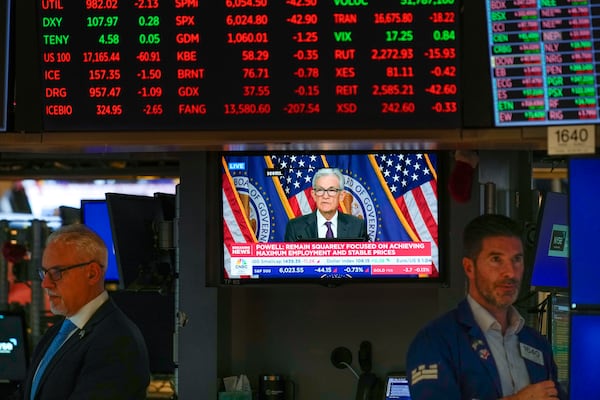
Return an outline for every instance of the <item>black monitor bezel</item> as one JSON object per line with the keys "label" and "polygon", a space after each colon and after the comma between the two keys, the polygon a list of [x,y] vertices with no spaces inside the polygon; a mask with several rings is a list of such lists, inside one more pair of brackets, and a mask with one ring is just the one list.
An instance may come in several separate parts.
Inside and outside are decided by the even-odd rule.
{"label": "black monitor bezel", "polygon": [[[233,287],[240,286],[307,285],[320,285],[328,287],[335,287],[345,284],[407,284],[431,286],[436,285],[446,288],[449,284],[448,245],[449,240],[445,233],[448,222],[450,198],[446,190],[448,182],[448,167],[450,163],[450,153],[437,150],[426,151],[422,150],[350,150],[276,151],[262,151],[249,150],[245,151],[229,151],[217,152],[215,159],[211,161],[215,168],[215,181],[219,188],[217,209],[219,218],[218,224],[219,230],[218,254],[216,262],[218,266],[218,286]],[[438,221],[438,234],[439,262],[440,270],[437,277],[423,278],[408,278],[365,279],[311,278],[285,279],[274,278],[266,279],[232,279],[227,277],[225,273],[223,247],[224,242],[223,229],[223,207],[221,160],[223,156],[231,155],[236,156],[245,155],[288,154],[292,152],[307,154],[313,153],[338,155],[351,154],[400,153],[426,153],[435,154],[437,159],[437,167]]]}

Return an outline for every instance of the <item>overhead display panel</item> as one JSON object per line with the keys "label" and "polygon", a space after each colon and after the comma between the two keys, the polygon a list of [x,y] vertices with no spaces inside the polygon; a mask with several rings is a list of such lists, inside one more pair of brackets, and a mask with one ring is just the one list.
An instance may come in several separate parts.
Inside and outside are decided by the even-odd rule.
{"label": "overhead display panel", "polygon": [[7,0],[0,4],[0,35],[0,132],[6,131],[8,127],[9,91],[12,86],[10,82],[11,51],[10,51],[12,19],[12,0]]}
{"label": "overhead display panel", "polygon": [[494,106],[495,122],[497,126],[556,125],[580,123],[592,123],[600,121],[599,91],[598,84],[600,40],[600,3],[592,0],[488,0],[487,4],[489,49]]}
{"label": "overhead display panel", "polygon": [[270,129],[459,128],[461,124],[459,94],[459,0],[222,0],[218,1],[178,0],[88,0],[82,1],[38,0],[42,74],[44,131],[100,130],[135,130]]}

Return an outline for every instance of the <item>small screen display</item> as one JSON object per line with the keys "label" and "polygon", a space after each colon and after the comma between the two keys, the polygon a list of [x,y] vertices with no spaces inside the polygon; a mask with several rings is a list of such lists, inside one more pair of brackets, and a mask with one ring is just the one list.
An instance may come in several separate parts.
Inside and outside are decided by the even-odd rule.
{"label": "small screen display", "polygon": [[28,365],[28,345],[25,330],[25,324],[23,315],[0,312],[0,381],[22,381],[25,379]]}
{"label": "small screen display", "polygon": [[568,202],[567,194],[552,192],[548,192],[544,196],[538,218],[536,248],[531,281],[531,285],[540,289],[544,288],[568,290],[569,286],[568,266],[569,260]]}
{"label": "small screen display", "polygon": [[390,375],[386,378],[384,391],[386,392],[384,394],[383,400],[411,400],[408,380],[406,376],[402,375]]}

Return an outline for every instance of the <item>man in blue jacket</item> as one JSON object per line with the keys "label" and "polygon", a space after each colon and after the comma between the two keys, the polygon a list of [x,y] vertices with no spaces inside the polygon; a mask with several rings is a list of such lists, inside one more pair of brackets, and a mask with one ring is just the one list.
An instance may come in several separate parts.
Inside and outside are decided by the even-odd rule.
{"label": "man in blue jacket", "polygon": [[502,215],[488,214],[477,217],[466,226],[464,233],[464,255],[462,263],[469,284],[467,297],[453,310],[431,322],[420,331],[410,345],[407,356],[411,396],[414,400],[437,399],[451,400],[456,399],[474,400],[509,399],[515,400],[536,399],[568,399],[557,380],[557,369],[549,343],[534,329],[524,325],[524,320],[513,305],[518,296],[524,269],[524,258],[520,227],[516,222]]}

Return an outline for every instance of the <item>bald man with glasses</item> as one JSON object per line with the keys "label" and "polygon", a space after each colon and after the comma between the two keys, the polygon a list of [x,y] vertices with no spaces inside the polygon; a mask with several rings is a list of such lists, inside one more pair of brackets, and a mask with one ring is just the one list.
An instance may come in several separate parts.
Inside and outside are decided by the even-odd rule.
{"label": "bald man with glasses", "polygon": [[84,225],[75,224],[59,228],[48,237],[42,259],[42,266],[39,270],[41,285],[48,295],[51,313],[65,317],[51,327],[36,346],[25,385],[23,399],[28,400],[89,399],[133,400],[146,398],[146,392],[150,379],[149,360],[146,345],[139,329],[116,305],[110,298],[104,287],[104,276],[106,271],[107,251],[105,244],[98,235]]}
{"label": "bald man with glasses", "polygon": [[285,242],[303,241],[315,239],[348,239],[348,241],[369,241],[365,220],[352,215],[339,212],[339,206],[346,194],[344,190],[344,176],[338,168],[323,168],[316,172],[312,180],[312,190],[311,195],[316,204],[316,210],[311,213],[290,220],[286,227]]}

